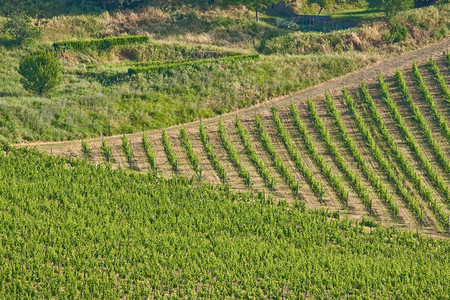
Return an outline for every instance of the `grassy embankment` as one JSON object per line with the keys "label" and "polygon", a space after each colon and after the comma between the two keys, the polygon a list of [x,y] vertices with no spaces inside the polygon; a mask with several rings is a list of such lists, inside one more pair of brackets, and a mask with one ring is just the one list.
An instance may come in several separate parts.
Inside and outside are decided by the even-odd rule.
{"label": "grassy embankment", "polygon": [[[0,141],[14,142],[45,140],[63,140],[139,131],[143,129],[159,128],[225,113],[290,93],[363,67],[386,56],[419,47],[447,36],[448,29],[449,5],[430,7],[403,13],[399,16],[402,24],[406,24],[410,33],[404,42],[392,43],[384,39],[388,28],[383,22],[370,22],[362,27],[328,33],[308,32],[294,32],[277,28],[266,22],[255,23],[251,12],[240,9],[199,12],[194,9],[166,11],[150,7],[139,12],[123,11],[111,15],[104,13],[100,15],[62,16],[40,20],[39,25],[43,31],[42,39],[24,50],[13,47],[0,47],[1,62],[0,67]],[[39,49],[50,49],[52,41],[93,38],[124,34],[148,34],[153,40],[148,44],[116,47],[108,51],[63,52],[59,56],[65,67],[64,82],[60,89],[49,98],[34,97],[25,92],[19,82],[19,76],[15,70],[21,57],[27,52]],[[187,68],[150,76],[142,75],[107,84],[85,73],[87,65],[119,64],[142,61],[201,58],[205,51],[228,51],[246,53],[258,52],[262,54],[258,60],[246,60],[236,63],[213,63],[194,68]],[[112,70],[105,67],[98,70],[106,73]]]}

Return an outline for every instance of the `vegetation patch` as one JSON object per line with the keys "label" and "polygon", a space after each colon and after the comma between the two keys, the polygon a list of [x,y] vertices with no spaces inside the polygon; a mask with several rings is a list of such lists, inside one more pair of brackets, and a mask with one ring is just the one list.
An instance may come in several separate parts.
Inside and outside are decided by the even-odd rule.
{"label": "vegetation patch", "polygon": [[145,43],[149,40],[148,36],[122,36],[118,37],[109,37],[100,39],[84,40],[68,41],[56,42],[52,45],[55,51],[82,51],[87,49],[103,51],[119,45],[125,45]]}

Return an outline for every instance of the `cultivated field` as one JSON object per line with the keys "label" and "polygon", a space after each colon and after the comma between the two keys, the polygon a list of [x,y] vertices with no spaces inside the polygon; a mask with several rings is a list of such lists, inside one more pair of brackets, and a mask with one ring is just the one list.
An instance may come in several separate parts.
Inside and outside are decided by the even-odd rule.
{"label": "cultivated field", "polygon": [[364,216],[370,216],[385,226],[394,226],[435,235],[446,236],[449,231],[450,198],[449,194],[450,172],[450,97],[449,92],[450,62],[445,53],[450,45],[450,39],[378,64],[370,68],[341,77],[292,95],[220,117],[157,131],[129,135],[100,138],[84,141],[84,152],[81,141],[27,144],[19,146],[34,146],[51,154],[82,157],[96,164],[110,163],[114,168],[130,169],[139,172],[153,172],[168,178],[175,176],[193,177],[213,183],[230,185],[234,190],[253,190],[290,201],[301,201],[311,208],[328,208],[352,219],[360,219]]}

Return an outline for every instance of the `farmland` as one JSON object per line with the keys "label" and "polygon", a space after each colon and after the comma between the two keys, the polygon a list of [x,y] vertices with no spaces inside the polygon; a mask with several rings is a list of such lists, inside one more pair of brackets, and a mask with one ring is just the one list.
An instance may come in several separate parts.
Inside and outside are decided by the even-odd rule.
{"label": "farmland", "polygon": [[448,276],[450,263],[448,253],[450,246],[448,240],[437,240],[410,232],[385,228],[368,219],[356,223],[324,210],[307,210],[300,200],[292,206],[263,194],[232,192],[228,186],[201,184],[177,176],[171,179],[157,178],[153,173],[143,174],[93,165],[81,160],[53,157],[33,150],[14,149],[0,152],[0,195],[0,236],[2,243],[0,254],[0,298],[107,298],[138,297],[149,298],[172,297],[219,298],[228,297],[245,298],[360,297],[390,298],[407,294],[414,298],[445,297],[449,287]]}
{"label": "farmland", "polygon": [[[374,69],[385,70],[379,74],[371,68],[344,77],[297,95],[217,118],[160,131],[152,131],[144,133],[151,146],[150,154],[143,146],[142,134],[129,136],[135,156],[129,160],[123,149],[121,138],[109,137],[103,139],[112,146],[114,161],[112,167],[152,173],[168,178],[182,176],[216,184],[226,184],[236,191],[256,191],[292,202],[299,200],[306,203],[308,208],[327,208],[357,220],[367,216],[384,225],[398,227],[434,235],[446,235],[449,230],[449,142],[446,132],[449,116],[446,92],[449,65],[446,56],[439,50],[448,48],[448,40],[439,44],[396,58],[397,66],[392,69],[392,61],[384,62]],[[107,162],[98,149],[102,141],[94,140],[85,141],[92,149],[92,157],[83,156],[82,148],[78,142],[37,144],[38,148],[54,154],[83,158],[96,164]],[[351,82],[345,86],[333,87],[334,83]],[[365,82],[353,79],[367,76]],[[147,158],[154,157],[153,165]]]}
{"label": "farmland", "polygon": [[[392,0],[404,10],[389,12],[385,1],[374,9],[372,1],[329,1],[330,6],[312,1],[290,1],[284,12],[270,0],[229,2],[224,0],[99,0],[29,0],[25,4],[4,0],[0,6],[0,299],[135,299],[185,298],[292,299],[448,299],[450,286],[450,4],[446,1],[430,4],[422,1]],[[260,3],[268,9],[257,10]]]}

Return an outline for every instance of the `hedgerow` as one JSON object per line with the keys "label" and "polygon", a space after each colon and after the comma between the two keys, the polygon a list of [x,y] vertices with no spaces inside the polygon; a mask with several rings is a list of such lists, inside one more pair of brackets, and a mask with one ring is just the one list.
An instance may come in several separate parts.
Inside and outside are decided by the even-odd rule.
{"label": "hedgerow", "polygon": [[119,36],[117,37],[110,37],[98,39],[66,41],[56,42],[53,45],[54,50],[58,52],[65,51],[82,51],[86,49],[98,50],[102,51],[110,49],[115,46],[146,43],[150,40],[147,36]]}

